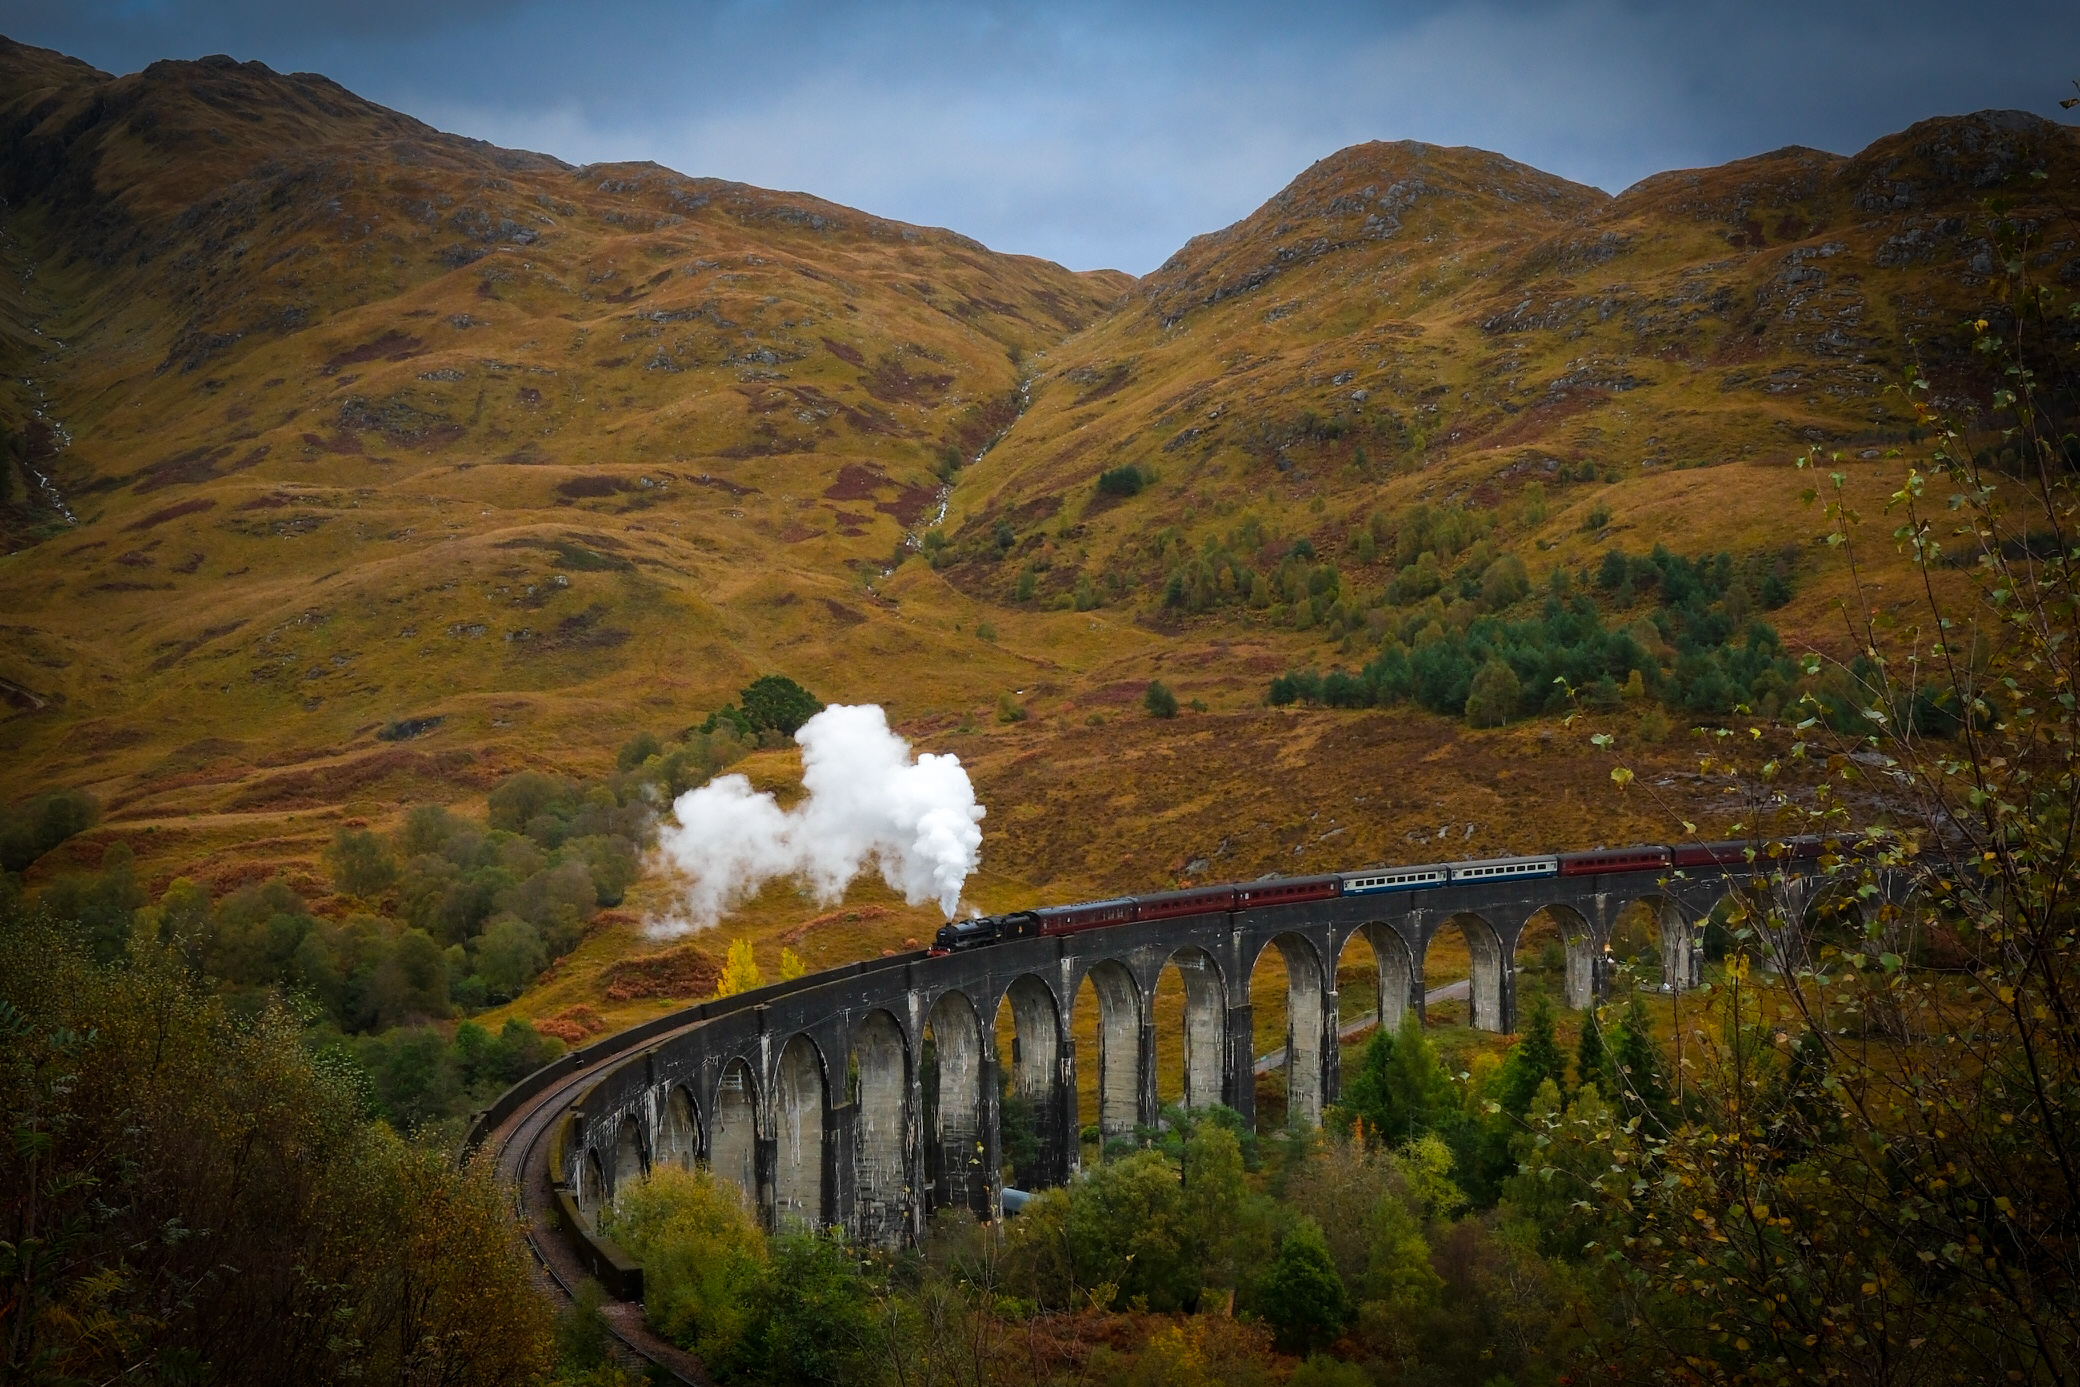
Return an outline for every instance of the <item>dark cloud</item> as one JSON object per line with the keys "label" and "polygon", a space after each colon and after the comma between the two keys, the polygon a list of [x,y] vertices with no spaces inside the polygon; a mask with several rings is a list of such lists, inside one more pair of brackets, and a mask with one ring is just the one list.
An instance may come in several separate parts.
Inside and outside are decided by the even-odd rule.
{"label": "dark cloud", "polygon": [[647,157],[686,171],[806,191],[903,219],[952,226],[1002,249],[1042,254],[1078,267],[1152,268],[1188,237],[1242,216],[1313,160],[1358,140],[1410,138],[1483,146],[1611,191],[1661,169],[1713,163],[1795,142],[1846,152],[1925,116],[2003,105],[2051,114],[2080,71],[2080,6],[2029,1],[2001,5],[1700,0],[1675,6],[1610,0],[1453,1],[1312,7],[1230,4],[818,4],[795,0],[598,0],[582,5],[496,0],[374,0],[318,6],[251,0],[0,0],[0,31],[125,72],[159,57],[228,52],[287,70],[320,70],[368,96],[450,129],[583,161]]}

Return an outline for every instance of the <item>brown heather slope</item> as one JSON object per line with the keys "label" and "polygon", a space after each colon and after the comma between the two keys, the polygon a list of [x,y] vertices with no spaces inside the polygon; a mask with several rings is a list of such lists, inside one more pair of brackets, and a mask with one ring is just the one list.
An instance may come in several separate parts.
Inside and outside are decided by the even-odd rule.
{"label": "brown heather slope", "polygon": [[[1203,878],[1660,836],[1648,784],[1709,828],[1725,817],[1636,707],[1594,722],[1625,735],[1643,786],[1620,798],[1581,728],[1536,719],[1485,733],[1408,708],[1362,713],[1265,709],[1265,681],[1283,669],[1369,659],[1373,626],[1300,629],[1290,608],[1227,603],[1187,616],[1159,597],[1179,558],[1255,518],[1260,569],[1301,536],[1340,566],[1352,607],[1376,612],[1392,563],[1358,558],[1353,531],[1377,511],[1388,542],[1416,502],[1458,501],[1498,517],[1491,540],[1539,579],[1618,547],[1789,553],[1799,595],[1773,617],[1793,645],[1839,642],[1841,578],[1814,547],[1788,459],[1812,445],[1845,450],[1852,494],[1875,502],[1904,416],[1883,391],[1916,334],[1944,389],[1964,388],[1960,322],[1996,308],[1975,218],[1985,196],[2021,197],[2041,230],[2042,275],[2073,281],[2074,132],[2000,113],[1924,123],[1849,160],[1802,149],[1646,181],[1615,199],[1483,152],[1375,143],[1324,159],[1254,216],[1190,244],[1148,279],[1078,273],[821,202],[629,164],[580,168],[439,133],[315,78],[211,59],[113,79],[53,53],[0,45],[0,403],[19,461],[51,487],[1,495],[0,797],[83,784],[109,804],[109,821],[36,868],[39,879],[129,841],[157,882],[184,870],[223,885],[278,870],[322,896],[318,852],[341,823],[387,824],[411,801],[471,802],[522,765],[597,774],[631,733],[682,729],[761,671],[790,673],[828,699],[880,701],[921,745],[962,755],[991,811],[973,901],[987,909]],[[729,927],[823,965],[920,937],[934,922],[870,883],[830,914],[776,887]],[[672,1003],[607,996],[609,968],[646,945],[634,923],[665,888],[647,881],[517,1007],[537,1017],[589,1006],[611,1026]],[[1139,497],[1097,498],[1095,474],[1131,461],[1159,475]],[[1152,675],[1173,684],[1188,711],[1157,723],[1138,704]],[[772,749],[742,764],[761,786],[790,787],[795,757]],[[946,504],[937,567],[908,551]],[[1518,499],[1534,478],[1547,492],[1543,519]],[[946,449],[970,463],[941,491]]]}
{"label": "brown heather slope", "polygon": [[[903,226],[816,200],[630,165],[578,168],[441,134],[317,79],[213,58],[113,79],[59,56],[8,43],[0,52],[0,187],[5,194],[7,422],[27,468],[52,486],[11,492],[0,591],[8,626],[0,667],[10,693],[5,794],[86,782],[122,821],[222,810],[225,837],[273,837],[271,814],[355,802],[368,813],[408,796],[471,794],[509,763],[566,757],[578,769],[640,727],[674,731],[764,669],[785,668],[831,696],[875,697],[878,667],[943,665],[957,617],[920,624],[867,586],[938,504],[943,452],[977,453],[1014,416],[1020,359],[1092,320],[1130,281],[1002,255],[946,231]],[[1018,681],[1024,658],[989,650],[970,661],[994,689]],[[446,719],[407,747],[375,738],[389,723]]]}
{"label": "brown heather slope", "polygon": [[[1165,566],[1144,539],[1170,525],[1192,551],[1252,510],[1272,535],[1303,537],[1353,571],[1360,594],[1392,572],[1351,556],[1352,529],[1379,510],[1390,534],[1414,502],[1460,501],[1505,514],[1500,547],[1520,551],[1535,578],[1556,562],[1574,568],[1607,547],[1762,550],[1799,539],[1784,510],[1798,486],[1778,469],[1814,447],[1866,461],[1904,440],[1909,413],[1886,389],[1909,365],[1908,338],[1942,392],[1982,386],[1966,358],[1970,319],[1999,310],[1982,202],[1999,195],[2039,228],[2034,274],[2080,283],[2073,210],[2080,146],[2073,130],[2016,112],[1926,121],[1849,159],[1797,147],[1712,169],[1657,175],[1613,198],[1481,151],[1407,143],[1358,145],[1319,162],[1244,222],[1194,241],[1137,286],[1124,307],[1051,358],[1018,429],[956,492],[951,575],[966,591],[1002,596],[1020,568],[991,559],[995,523],[1053,522],[1013,557],[1040,554],[1039,599],[1071,590],[1081,574],[1144,601]],[[1094,476],[1127,463],[1155,470],[1161,484],[1130,502],[1094,499]],[[1822,581],[1781,623],[1804,637],[1826,636],[1834,589]],[[1534,479],[1546,489],[1546,519],[1518,524],[1506,504]],[[1607,531],[1583,534],[1581,519],[1598,504],[1614,516]]]}

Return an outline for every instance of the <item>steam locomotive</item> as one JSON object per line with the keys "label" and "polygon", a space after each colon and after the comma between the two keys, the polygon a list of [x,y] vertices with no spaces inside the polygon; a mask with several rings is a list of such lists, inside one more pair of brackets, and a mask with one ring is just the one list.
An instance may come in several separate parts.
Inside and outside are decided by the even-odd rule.
{"label": "steam locomotive", "polygon": [[954,922],[940,928],[929,954],[938,956],[1014,939],[1069,934],[1109,926],[1355,896],[1434,889],[1449,884],[1557,876],[1564,877],[1749,865],[1751,850],[1780,861],[1817,858],[1823,852],[1823,839],[1801,836],[1760,847],[1745,840],[1665,846],[1641,846],[1538,856],[1503,857],[1462,862],[1378,868],[1299,878],[1271,878],[1015,912]]}

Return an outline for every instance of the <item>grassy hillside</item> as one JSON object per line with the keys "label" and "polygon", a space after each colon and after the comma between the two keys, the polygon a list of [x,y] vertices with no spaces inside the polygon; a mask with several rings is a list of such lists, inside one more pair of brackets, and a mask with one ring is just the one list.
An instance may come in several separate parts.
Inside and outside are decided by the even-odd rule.
{"label": "grassy hillside", "polygon": [[[469,807],[523,766],[597,776],[636,732],[677,735],[762,672],[787,673],[829,700],[879,702],[920,746],[960,753],[991,812],[972,900],[984,909],[1221,876],[1660,836],[1652,806],[1616,795],[1586,732],[1612,730],[1702,824],[1725,818],[1689,776],[1684,712],[1614,688],[1584,729],[1538,715],[1546,690],[1523,690],[1504,725],[1482,730],[1414,701],[1363,711],[1265,707],[1273,677],[1348,668],[1539,617],[1558,583],[1662,671],[1690,654],[1651,575],[1601,582],[1606,552],[1730,555],[1712,610],[1733,625],[1766,615],[1786,650],[1842,647],[1842,575],[1813,543],[1793,457],[1839,450],[1851,495],[1875,511],[1909,416],[1886,388],[1918,357],[1942,391],[1972,387],[1969,320],[2000,311],[1980,204],[2002,196],[2044,228],[2039,275],[2080,277],[2063,212],[2080,158],[2071,129],[1999,112],[1923,123],[1849,159],[1802,149],[1649,180],[1613,198],[1481,151],[1373,143],[1324,159],[1247,220],[1192,242],[1146,280],[1065,269],[816,200],[631,164],[578,167],[439,133],[316,77],[212,58],[113,78],[57,54],[0,44],[0,356],[5,356],[0,799],[77,785],[107,805],[106,821],[32,870],[43,881],[124,840],[154,884],[182,871],[222,888],[282,872],[326,909],[318,853],[340,826],[387,826],[425,799]],[[921,937],[935,921],[863,885],[836,918],[776,887],[729,928],[823,964]],[[604,970],[647,945],[636,925],[666,887],[649,880],[517,1007],[535,1017],[589,1005],[613,1024],[669,999],[605,997]],[[762,785],[790,787],[794,753],[773,747],[740,764]],[[1152,677],[1184,703],[1174,721],[1141,711]]]}
{"label": "grassy hillside", "polygon": [[[1916,362],[1948,393],[1979,384],[1968,357],[1971,319],[1998,310],[1981,203],[1995,196],[2042,228],[2037,274],[2080,277],[2063,202],[2080,166],[2073,130],[2012,112],[1927,121],[1848,159],[1796,147],[1714,169],[1656,175],[1613,199],[1486,152],[1407,143],[1359,145],[1318,163],[1245,221],[1192,242],[1135,288],[1124,307],[1053,356],[1018,429],[955,494],[951,571],[966,589],[1002,597],[1016,580],[990,553],[1000,519],[1020,532],[1014,551],[1046,558],[1035,589],[1042,602],[1088,576],[1099,593],[1142,602],[1187,555],[1223,545],[1253,518],[1245,559],[1265,568],[1271,543],[1299,538],[1343,564],[1360,593],[1394,573],[1394,538],[1415,504],[1465,504],[1500,520],[1499,546],[1521,553],[1531,572],[1591,562],[1610,546],[1758,552],[1800,541],[1784,514],[1787,463],[1816,448],[1865,462],[1906,441],[1911,412],[1890,387]],[[1102,472],[1131,465],[1158,480],[1135,499],[1108,498],[1094,484]],[[1822,581],[1783,623],[1818,638],[1831,591]],[[1379,512],[1377,557],[1351,542]],[[1174,526],[1168,554],[1148,539]]]}

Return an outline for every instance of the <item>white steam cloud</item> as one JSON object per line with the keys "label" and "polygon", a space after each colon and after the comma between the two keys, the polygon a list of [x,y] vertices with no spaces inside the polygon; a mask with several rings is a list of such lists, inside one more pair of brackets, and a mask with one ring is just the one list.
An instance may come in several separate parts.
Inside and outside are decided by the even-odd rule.
{"label": "white steam cloud", "polygon": [[984,808],[977,801],[968,775],[954,754],[912,756],[910,745],[891,730],[879,705],[831,705],[802,724],[795,735],[803,754],[805,799],[791,811],[782,810],[771,794],[756,792],[742,774],[723,775],[678,797],[660,834],[659,853],[686,881],[681,912],[651,925],[651,933],[670,937],[714,926],[719,918],[775,878],[794,876],[823,904],[834,903],[872,858],[887,883],[913,905],[935,900],[951,920],[966,878],[978,864]]}

